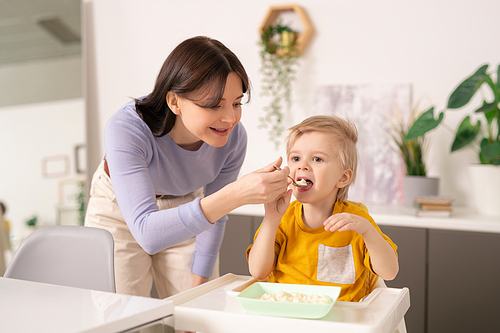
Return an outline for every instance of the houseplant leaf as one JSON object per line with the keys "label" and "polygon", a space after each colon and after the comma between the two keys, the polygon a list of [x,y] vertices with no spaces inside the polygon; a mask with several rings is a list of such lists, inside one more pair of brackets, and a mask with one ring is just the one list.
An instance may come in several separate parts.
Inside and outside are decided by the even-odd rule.
{"label": "houseplant leaf", "polygon": [[494,110],[497,110],[497,104],[496,102],[488,103],[485,101],[483,101],[483,105],[474,112],[479,113],[487,113]]}
{"label": "houseplant leaf", "polygon": [[434,119],[434,107],[431,107],[430,109],[420,115],[415,121],[408,131],[403,141],[409,141],[422,136],[429,131],[435,128],[440,124],[444,117],[444,113],[442,111],[439,115],[437,119]]}
{"label": "houseplant leaf", "polygon": [[484,138],[481,142],[480,146],[481,148],[480,159],[482,164],[487,164],[500,165],[500,141],[495,141],[491,142],[486,138]]}
{"label": "houseplant leaf", "polygon": [[490,103],[483,102],[483,106],[482,106],[474,112],[479,113],[484,113],[485,118],[487,119],[487,123],[490,124],[492,123],[494,119],[499,117],[499,110],[496,102]]}
{"label": "houseplant leaf", "polygon": [[455,90],[451,95],[448,101],[447,107],[450,109],[455,109],[460,108],[467,104],[471,99],[479,88],[486,80],[488,76],[486,72],[489,64],[485,64],[477,70],[474,74],[463,81]]}
{"label": "houseplant leaf", "polygon": [[451,152],[453,152],[462,148],[472,142],[476,137],[480,130],[481,126],[481,122],[479,119],[475,125],[472,125],[470,121],[470,116],[467,116],[462,122],[457,130],[456,134],[455,139],[452,145]]}
{"label": "houseplant leaf", "polygon": [[497,92],[500,91],[500,65],[499,63],[497,70],[497,82],[496,84],[497,88]]}

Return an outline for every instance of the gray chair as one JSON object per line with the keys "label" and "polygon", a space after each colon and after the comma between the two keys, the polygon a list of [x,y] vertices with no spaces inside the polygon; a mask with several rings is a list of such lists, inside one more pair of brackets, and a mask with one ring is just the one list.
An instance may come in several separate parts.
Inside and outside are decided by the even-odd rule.
{"label": "gray chair", "polygon": [[3,277],[39,282],[74,287],[110,292],[115,292],[114,269],[114,243],[111,233],[103,229],[80,226],[47,226],[34,231],[23,241],[14,255]]}

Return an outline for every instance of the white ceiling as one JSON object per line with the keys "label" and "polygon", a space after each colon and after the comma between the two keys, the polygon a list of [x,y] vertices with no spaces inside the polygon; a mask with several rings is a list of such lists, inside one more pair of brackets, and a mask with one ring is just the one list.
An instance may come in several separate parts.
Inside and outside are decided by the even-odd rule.
{"label": "white ceiling", "polygon": [[57,17],[75,36],[81,36],[81,0],[0,0],[0,66],[12,63],[81,54],[81,43],[76,41],[64,43],[55,37],[37,22]]}

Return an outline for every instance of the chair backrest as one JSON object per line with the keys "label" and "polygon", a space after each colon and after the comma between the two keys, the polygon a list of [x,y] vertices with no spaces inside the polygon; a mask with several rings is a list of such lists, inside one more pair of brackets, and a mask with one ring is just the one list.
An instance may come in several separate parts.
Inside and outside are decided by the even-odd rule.
{"label": "chair backrest", "polygon": [[96,228],[80,226],[47,226],[34,231],[23,241],[14,255],[3,277],[5,277],[88,289],[111,292],[115,292],[114,269],[114,244],[112,236],[107,230]]}

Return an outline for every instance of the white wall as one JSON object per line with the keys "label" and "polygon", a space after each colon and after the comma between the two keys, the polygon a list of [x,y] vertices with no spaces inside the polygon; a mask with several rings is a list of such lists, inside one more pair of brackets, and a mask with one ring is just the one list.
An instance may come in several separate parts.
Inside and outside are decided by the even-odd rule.
{"label": "white wall", "polygon": [[[83,98],[5,107],[0,108],[0,140],[1,144],[0,167],[0,201],[4,202],[7,207],[6,217],[11,223],[13,233],[18,239],[24,235],[24,222],[35,214],[39,216],[40,225],[52,225],[56,223],[57,217],[57,207],[59,200],[59,185],[61,181],[83,176],[76,173],[75,169],[74,146],[80,144],[85,144],[85,112]],[[69,163],[66,175],[53,178],[44,177],[42,171],[42,162],[44,158],[51,156],[62,156],[67,156]],[[55,162],[49,164],[49,171],[62,171],[62,164]]]}
{"label": "white wall", "polygon": [[[332,84],[387,83],[413,83],[415,102],[423,99],[430,100],[439,109],[445,106],[449,94],[458,83],[483,63],[498,64],[500,52],[498,40],[498,17],[500,2],[495,0],[431,0],[413,1],[379,0],[370,1],[309,0],[296,2],[306,10],[316,30],[309,46],[301,58],[297,81],[294,87],[292,114],[286,116],[286,126],[294,124],[313,113],[314,95],[316,86]],[[267,101],[259,96],[260,87],[258,29],[270,5],[284,4],[289,2],[258,0],[250,1],[220,0],[215,2],[198,0],[174,1],[152,0],[84,0],[84,21],[86,72],[88,170],[94,170],[103,154],[102,132],[107,119],[131,97],[141,96],[150,92],[157,74],[166,56],[182,40],[197,35],[206,35],[220,40],[237,54],[244,65],[253,83],[253,99],[250,105],[245,106],[242,120],[249,134],[249,147],[242,173],[246,173],[271,162],[279,155],[284,155],[284,149],[275,151],[264,130],[257,129],[258,119]],[[434,134],[429,157],[429,176],[441,176],[441,194],[456,196],[458,205],[467,205],[470,201],[466,165],[477,160],[475,153],[466,151],[448,154],[453,136],[441,128]],[[446,116],[446,123],[454,127],[464,114],[460,111]]]}
{"label": "white wall", "polygon": [[[75,170],[74,146],[85,143],[85,106],[82,96],[82,57],[78,55],[2,64],[0,70],[0,199],[7,207],[6,217],[10,222],[14,237],[19,240],[26,234],[24,222],[34,214],[38,215],[41,224],[55,224],[57,219],[57,207],[59,199],[59,182],[77,177]],[[56,155],[66,155],[70,162],[68,175],[47,179],[42,176],[42,158]]]}
{"label": "white wall", "polygon": [[66,99],[82,98],[82,59],[80,55],[74,56],[51,58],[34,61],[13,63],[0,65],[0,107],[15,105],[19,105]]}

